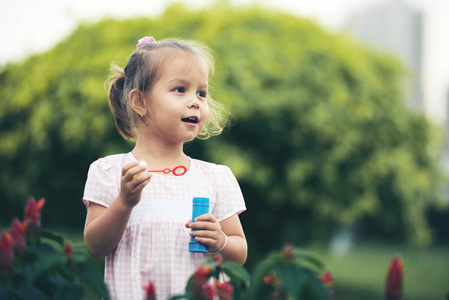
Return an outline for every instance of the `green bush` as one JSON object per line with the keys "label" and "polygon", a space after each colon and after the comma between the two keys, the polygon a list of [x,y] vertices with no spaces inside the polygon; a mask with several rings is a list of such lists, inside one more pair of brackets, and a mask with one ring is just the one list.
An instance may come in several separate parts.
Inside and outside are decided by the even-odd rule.
{"label": "green bush", "polygon": [[298,245],[312,238],[326,240],[336,227],[358,224],[367,230],[363,235],[403,241],[415,245],[428,245],[432,237],[425,215],[426,208],[437,204],[442,178],[437,166],[438,143],[437,132],[422,114],[408,111],[402,101],[401,85],[407,73],[399,60],[388,54],[371,51],[344,34],[328,32],[310,20],[271,10],[255,7],[234,7],[218,3],[195,12],[179,4],[172,4],[161,16],[151,19],[113,20],[107,19],[95,24],[83,24],[71,35],[48,52],[30,57],[22,63],[5,65],[0,73],[0,197],[2,201],[1,220],[8,214],[18,212],[23,203],[14,199],[25,199],[31,194],[39,194],[48,199],[53,199],[45,213],[49,222],[82,228],[85,214],[81,198],[89,164],[97,158],[113,153],[130,151],[132,146],[121,139],[114,127],[103,86],[112,60],[124,65],[140,37],[151,35],[157,39],[176,37],[199,40],[217,51],[217,72],[211,83],[213,97],[226,105],[233,115],[233,126],[219,137],[206,142],[194,142],[186,145],[186,152],[194,157],[228,165],[239,179],[249,209],[241,218],[255,259],[257,254],[280,247],[286,239]]}

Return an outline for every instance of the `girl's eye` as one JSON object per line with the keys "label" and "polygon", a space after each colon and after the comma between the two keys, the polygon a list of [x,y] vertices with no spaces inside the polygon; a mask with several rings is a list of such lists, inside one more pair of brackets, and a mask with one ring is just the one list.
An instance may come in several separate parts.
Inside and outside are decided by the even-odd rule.
{"label": "girl's eye", "polygon": [[181,93],[185,93],[185,88],[183,87],[178,87],[173,90],[176,92]]}
{"label": "girl's eye", "polygon": [[198,93],[197,91],[197,96],[204,98],[206,97],[206,92],[204,91],[199,91]]}

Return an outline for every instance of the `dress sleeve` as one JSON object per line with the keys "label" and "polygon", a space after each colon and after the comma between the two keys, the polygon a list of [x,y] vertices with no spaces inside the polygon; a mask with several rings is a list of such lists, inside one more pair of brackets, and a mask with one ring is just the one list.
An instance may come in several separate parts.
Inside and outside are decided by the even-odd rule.
{"label": "dress sleeve", "polygon": [[103,206],[108,207],[117,196],[119,192],[119,174],[112,164],[107,159],[103,158],[92,163],[89,169],[84,191],[83,202],[86,206],[87,209],[90,202],[93,202]]}
{"label": "dress sleeve", "polygon": [[239,214],[247,209],[246,208],[242,192],[236,178],[230,169],[226,166],[220,166],[219,179],[217,189],[216,201],[215,205],[213,209],[213,213],[217,220],[220,222],[226,219],[235,214]]}

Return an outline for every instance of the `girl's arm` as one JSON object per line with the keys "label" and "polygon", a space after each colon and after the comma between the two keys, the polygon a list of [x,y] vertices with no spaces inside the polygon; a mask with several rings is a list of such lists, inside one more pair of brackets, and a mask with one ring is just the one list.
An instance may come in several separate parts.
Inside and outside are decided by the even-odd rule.
{"label": "girl's arm", "polygon": [[132,211],[132,207],[126,206],[117,197],[113,202],[109,208],[94,203],[90,203],[87,213],[84,234],[84,238],[90,255],[97,259],[103,258],[111,252],[118,244],[123,234]]}
{"label": "girl's arm", "polygon": [[244,264],[247,258],[247,242],[238,215],[235,214],[225,220],[218,222],[212,214],[206,214],[196,218],[194,223],[188,222],[185,227],[197,229],[199,231],[191,231],[191,236],[195,236],[196,240],[209,246],[209,251],[213,252],[217,251],[223,247],[225,240],[221,232],[222,231],[227,235],[227,242],[225,247],[221,252],[224,259],[236,262],[242,265]]}
{"label": "girl's arm", "polygon": [[[221,229],[227,236],[227,243],[225,247],[221,252],[224,258],[224,259],[233,261],[241,264],[242,265],[246,262],[247,256],[247,244],[245,236],[238,216],[239,215],[236,214],[221,222],[220,221]],[[221,247],[217,249],[218,251]]]}
{"label": "girl's arm", "polygon": [[123,234],[134,206],[138,204],[140,200],[142,190],[148,184],[151,179],[151,173],[138,174],[146,169],[145,165],[140,167],[139,162],[133,162],[124,166],[122,170],[121,185],[120,193],[108,208],[95,203],[90,203],[87,212],[84,234],[85,242],[88,248],[88,252],[95,258],[99,259],[104,257],[110,253],[118,244]]}

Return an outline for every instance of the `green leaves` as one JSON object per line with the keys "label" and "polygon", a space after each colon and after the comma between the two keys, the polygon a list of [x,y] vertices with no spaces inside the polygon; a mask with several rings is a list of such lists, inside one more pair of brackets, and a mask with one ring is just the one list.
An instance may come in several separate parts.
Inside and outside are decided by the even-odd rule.
{"label": "green leaves", "polygon": [[[221,278],[220,273],[222,272],[227,275],[231,283],[234,287],[233,299],[237,300],[241,299],[250,300],[269,299],[324,300],[328,300],[328,293],[322,281],[318,278],[318,274],[323,271],[323,265],[313,254],[303,249],[295,248],[291,245],[285,245],[282,251],[275,251],[267,255],[265,259],[261,260],[254,269],[251,278],[244,268],[237,264],[230,262],[219,263],[206,261],[191,278],[187,287],[185,295],[172,298],[173,299],[203,299],[201,292],[205,287],[202,283],[213,277],[217,278]],[[203,278],[204,273],[209,275]]]}
{"label": "green leaves", "polygon": [[40,233],[41,238],[45,238],[55,242],[60,246],[63,247],[64,245],[65,240],[63,236],[62,235],[50,230],[42,229]]}
{"label": "green leaves", "polygon": [[[324,267],[321,263],[312,253],[302,249],[296,248],[289,244],[283,247],[282,251],[276,251],[268,254],[266,258],[257,264],[251,277],[243,267],[233,262],[223,262],[221,255],[209,257],[191,277],[187,285],[185,295],[175,295],[170,299],[187,299],[194,300],[211,299],[218,296],[220,299],[249,300],[272,299],[321,300],[328,300],[328,293],[323,282],[317,277]],[[225,288],[228,283],[233,285],[232,299],[229,294],[232,289]],[[222,282],[222,274],[226,275],[230,282]]]}
{"label": "green leaves", "polygon": [[248,272],[243,267],[236,263],[227,261],[226,260],[221,267],[222,272],[224,272],[229,278],[232,283],[236,286],[241,288],[245,290],[245,289],[249,288],[250,284],[250,277]]}
{"label": "green leaves", "polygon": [[[0,268],[2,280],[0,282],[0,299],[36,299],[40,300],[55,299],[76,300],[84,298],[88,286],[94,295],[108,300],[108,292],[100,272],[96,270],[94,261],[87,255],[85,245],[78,245],[72,246],[61,234],[40,228],[41,221],[40,212],[46,200],[42,199],[36,204],[34,198],[30,197],[25,212],[26,220],[22,223],[15,217],[10,230],[11,234],[2,233],[0,261],[4,262]],[[14,256],[10,255],[10,251],[14,250]],[[26,242],[21,238],[26,236]]]}
{"label": "green leaves", "polygon": [[[299,250],[294,252],[294,258],[290,261],[286,261],[280,256],[272,256],[272,261],[268,264],[271,266],[263,271],[265,271],[264,275],[268,276],[273,273],[277,281],[273,285],[275,291],[289,299],[327,300],[328,296],[323,284],[317,277],[320,270],[317,270],[317,267],[322,267],[321,263],[315,258],[308,254],[305,256],[303,251]],[[257,278],[261,278],[260,274]],[[266,284],[265,279],[263,284]]]}

